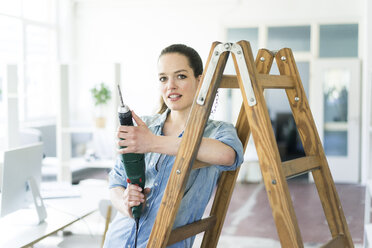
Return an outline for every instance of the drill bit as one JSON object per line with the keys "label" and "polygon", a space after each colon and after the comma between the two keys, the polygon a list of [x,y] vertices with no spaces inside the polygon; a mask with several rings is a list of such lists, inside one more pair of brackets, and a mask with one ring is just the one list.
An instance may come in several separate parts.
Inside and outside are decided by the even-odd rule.
{"label": "drill bit", "polygon": [[117,87],[118,85],[118,89],[121,103],[121,104],[123,108],[125,106],[123,100],[121,92],[120,86],[118,83]]}

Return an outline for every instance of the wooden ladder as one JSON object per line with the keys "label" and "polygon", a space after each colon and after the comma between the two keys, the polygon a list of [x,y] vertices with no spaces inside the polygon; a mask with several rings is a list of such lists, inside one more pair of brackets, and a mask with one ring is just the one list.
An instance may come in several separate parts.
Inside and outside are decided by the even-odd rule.
{"label": "wooden ladder", "polygon": [[[191,170],[210,165],[195,160],[201,141],[204,129],[218,88],[240,88],[243,98],[243,102],[236,125],[237,132],[245,151],[251,131],[254,141],[264,182],[282,248],[304,247],[293,206],[286,179],[311,171],[315,182],[332,237],[323,247],[354,247],[342,208],[309,106],[293,56],[291,49],[285,48],[275,53],[269,51],[265,49],[260,49],[254,62],[250,44],[246,40],[235,43],[227,43],[213,42],[204,73],[195,98],[182,140],[149,240],[147,247],[165,247],[205,231],[201,247],[216,247],[221,231],[239,170],[223,172],[219,181],[210,216],[190,224],[172,230],[173,225],[183,194]],[[265,88],[285,89],[292,112],[304,149],[306,156],[286,162],[281,162],[279,153],[263,93]],[[230,52],[232,54],[237,76],[224,76],[223,72]],[[268,75],[275,57],[281,75]]]}

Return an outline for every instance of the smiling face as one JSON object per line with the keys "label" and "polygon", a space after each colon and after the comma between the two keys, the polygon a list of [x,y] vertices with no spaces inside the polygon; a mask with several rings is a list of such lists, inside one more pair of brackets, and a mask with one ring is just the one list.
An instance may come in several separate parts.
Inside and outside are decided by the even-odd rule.
{"label": "smiling face", "polygon": [[162,55],[159,59],[158,64],[158,75],[159,81],[161,85],[161,91],[162,97],[166,105],[173,111],[179,111],[181,112],[190,110],[198,85],[200,77],[196,78],[192,69],[189,65],[187,57],[178,53],[170,53]]}

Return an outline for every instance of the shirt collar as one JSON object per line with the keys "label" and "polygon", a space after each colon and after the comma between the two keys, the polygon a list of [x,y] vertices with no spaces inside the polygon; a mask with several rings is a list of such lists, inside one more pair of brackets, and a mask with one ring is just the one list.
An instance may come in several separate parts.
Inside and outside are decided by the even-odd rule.
{"label": "shirt collar", "polygon": [[169,112],[170,112],[170,110],[168,107],[154,122],[149,125],[150,128],[150,126],[152,127],[161,126],[161,128],[164,124]]}

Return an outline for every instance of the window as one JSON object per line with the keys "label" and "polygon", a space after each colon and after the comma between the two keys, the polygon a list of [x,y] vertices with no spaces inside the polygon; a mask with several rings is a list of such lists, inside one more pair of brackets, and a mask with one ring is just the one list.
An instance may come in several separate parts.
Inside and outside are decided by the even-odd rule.
{"label": "window", "polygon": [[237,42],[241,40],[245,40],[249,41],[252,48],[252,51],[254,55],[257,53],[258,49],[258,28],[231,28],[227,30],[227,37],[229,42]]}
{"label": "window", "polygon": [[2,16],[0,13],[0,35],[1,33],[0,40],[0,61],[2,64],[7,63],[14,63],[21,62],[23,49],[22,42],[22,22],[17,18],[13,18],[6,16]]}
{"label": "window", "polygon": [[358,57],[358,24],[339,24],[337,25],[320,25],[320,30],[319,53],[319,57],[323,58],[330,57]]}
{"label": "window", "polygon": [[19,73],[18,90],[18,95],[20,118],[21,121],[38,121],[48,119],[55,119],[56,107],[55,101],[56,83],[56,70],[52,67],[56,67],[57,55],[57,46],[56,5],[56,0],[14,0],[10,1],[1,1],[0,6],[0,63],[3,67],[0,71],[0,88],[1,92],[0,99],[4,99],[6,92],[4,92],[5,64],[17,64]]}
{"label": "window", "polygon": [[24,97],[22,100],[24,113],[21,120],[30,121],[46,119],[52,119],[55,117],[56,109],[56,90],[55,90],[57,79],[55,74],[56,68],[56,32],[48,28],[31,25],[27,25],[25,35],[25,54],[26,62],[25,66]]}
{"label": "window", "polygon": [[[57,81],[55,68],[58,54],[57,41],[57,0],[11,0],[7,1],[0,1],[0,110],[0,126],[1,130],[5,130],[8,112],[5,108],[5,102],[11,99],[17,103],[18,107],[19,118],[21,122],[55,120],[56,110],[56,91]],[[17,64],[18,77],[17,94],[7,94],[6,64]],[[1,131],[0,136],[0,147],[4,147],[7,133]]]}
{"label": "window", "polygon": [[287,47],[291,48],[294,52],[298,51],[305,52],[303,51],[310,52],[310,36],[311,30],[310,26],[291,26],[285,27],[268,27],[268,41],[267,48],[271,50],[278,50],[282,48]]}

